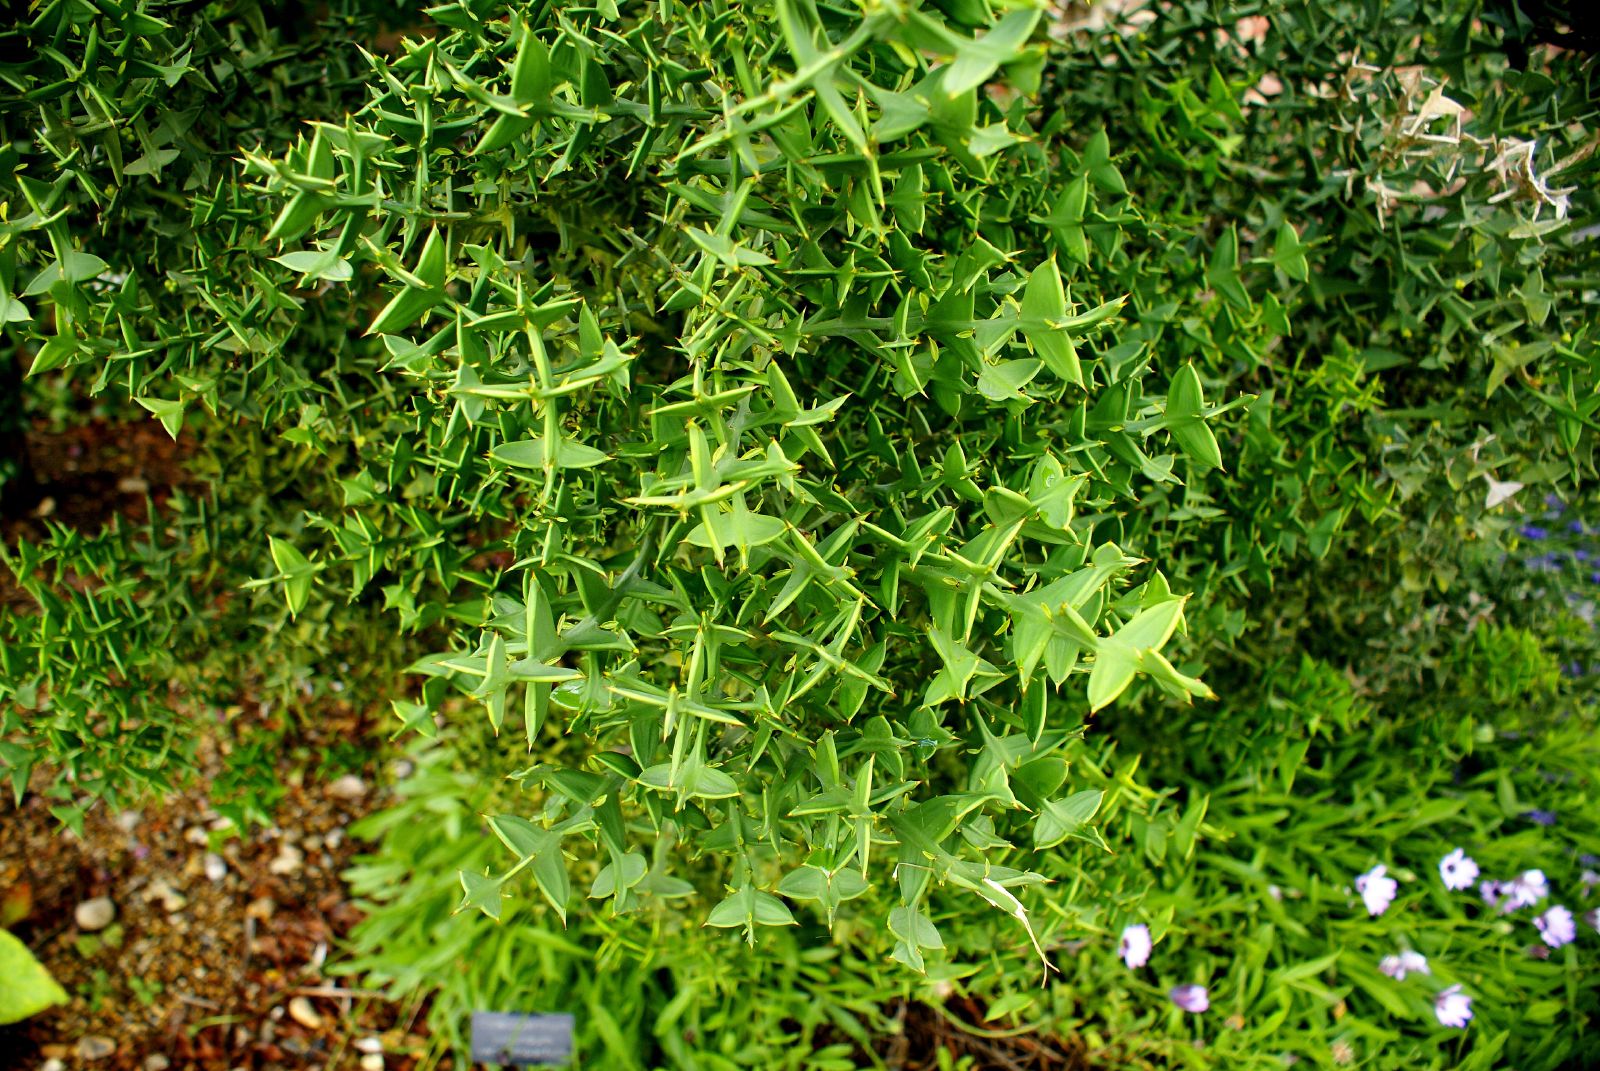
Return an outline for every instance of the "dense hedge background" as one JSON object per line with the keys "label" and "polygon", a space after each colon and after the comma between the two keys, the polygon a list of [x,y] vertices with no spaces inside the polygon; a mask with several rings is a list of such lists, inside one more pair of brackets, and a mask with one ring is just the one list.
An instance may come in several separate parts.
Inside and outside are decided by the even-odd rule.
{"label": "dense hedge background", "polygon": [[[1077,1037],[1123,1061],[1276,1068],[1282,1056],[1374,1066],[1553,1067],[1592,1057],[1593,933],[1537,959],[1533,929],[1438,886],[1437,861],[1459,844],[1499,878],[1539,867],[1576,913],[1596,842],[1592,540],[1597,388],[1593,61],[1549,44],[1546,23],[1465,1],[1043,6],[993,2],[454,3],[422,10],[338,2],[294,17],[269,6],[61,0],[0,35],[0,317],[7,335],[6,599],[0,610],[0,756],[15,790],[48,793],[64,827],[182,779],[209,713],[242,694],[289,708],[335,688],[393,708],[398,739],[417,759],[400,804],[367,823],[375,854],[348,877],[370,908],[348,966],[430,1005],[442,1049],[482,1001],[582,1007],[586,1050],[637,1066],[851,1066],[897,997],[975,996],[995,1022]],[[41,476],[27,433],[89,420],[156,420],[180,444],[184,479],[139,521],[70,524],[73,488]],[[218,804],[246,830],[276,790],[261,727],[220,724],[233,758]],[[1369,917],[1351,883],[1378,863],[1405,879],[1396,906]],[[1435,964],[1427,986],[1388,979],[1376,964],[1403,944]],[[1434,992],[1454,983],[1478,1001],[1466,1032],[1439,1025]],[[1156,939],[1149,969],[1118,964],[1117,935],[1142,922]],[[1165,996],[1178,983],[1207,985],[1211,1012],[1187,1019]]]}

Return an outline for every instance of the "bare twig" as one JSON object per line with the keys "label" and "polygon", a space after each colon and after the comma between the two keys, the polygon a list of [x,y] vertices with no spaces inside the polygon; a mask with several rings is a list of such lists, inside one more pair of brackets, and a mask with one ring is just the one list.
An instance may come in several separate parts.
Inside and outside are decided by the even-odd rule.
{"label": "bare twig", "polygon": [[379,991],[346,988],[335,986],[321,985],[323,986],[306,986],[289,988],[288,993],[312,997],[337,998],[349,998],[356,997],[386,1000],[387,995]]}

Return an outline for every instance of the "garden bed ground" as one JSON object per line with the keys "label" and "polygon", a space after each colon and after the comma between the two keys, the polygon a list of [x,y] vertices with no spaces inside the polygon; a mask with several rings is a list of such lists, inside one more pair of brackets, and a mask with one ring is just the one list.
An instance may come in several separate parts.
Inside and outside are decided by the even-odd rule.
{"label": "garden bed ground", "polygon": [[[390,1068],[408,1068],[425,1044],[394,1021],[394,1008],[324,977],[323,966],[360,912],[347,901],[338,874],[356,849],[343,830],[381,798],[367,772],[321,776],[305,758],[362,726],[354,715],[320,711],[316,729],[283,750],[290,765],[279,771],[287,787],[271,826],[232,837],[201,787],[139,811],[91,813],[81,837],[59,829],[45,798],[33,794],[19,807],[0,803],[0,881],[16,931],[74,998],[70,1003],[23,1024],[0,1029],[0,1066],[127,1069],[358,1068],[378,1034]],[[102,897],[114,904],[115,922],[89,931],[74,917],[80,906]],[[214,769],[220,759],[212,748],[204,758]]]}

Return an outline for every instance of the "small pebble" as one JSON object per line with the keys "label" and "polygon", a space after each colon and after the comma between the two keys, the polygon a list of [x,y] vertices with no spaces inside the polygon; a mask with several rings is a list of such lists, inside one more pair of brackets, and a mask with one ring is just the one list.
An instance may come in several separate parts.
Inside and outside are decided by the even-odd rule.
{"label": "small pebble", "polygon": [[143,494],[148,492],[150,486],[147,480],[138,476],[125,476],[119,479],[117,486],[120,492],[131,494]]}
{"label": "small pebble", "polygon": [[142,1067],[144,1071],[166,1071],[171,1065],[170,1061],[167,1057],[160,1054],[151,1054],[144,1059]]}
{"label": "small pebble", "polygon": [[116,825],[123,833],[131,833],[140,824],[141,816],[139,812],[131,810],[125,810],[117,814],[113,820]]}
{"label": "small pebble", "polygon": [[184,833],[184,838],[188,843],[200,846],[205,845],[209,843],[209,836],[206,829],[202,826],[196,825],[187,828]]}
{"label": "small pebble", "polygon": [[309,1000],[303,996],[294,997],[289,1003],[288,1012],[291,1018],[308,1029],[316,1030],[321,1027],[323,1019]]}
{"label": "small pebble", "polygon": [[215,853],[206,853],[203,862],[204,873],[210,882],[217,883],[222,881],[227,873],[227,866],[223,858]]}
{"label": "small pebble", "polygon": [[79,1039],[76,1046],[76,1053],[80,1059],[88,1061],[97,1061],[113,1055],[116,1051],[116,1043],[108,1037],[97,1035],[90,1035]]}
{"label": "small pebble", "polygon": [[301,869],[304,859],[303,851],[293,845],[282,844],[276,856],[268,863],[268,869],[271,874],[283,876],[296,873]]}
{"label": "small pebble", "polygon": [[115,918],[116,910],[112,901],[106,897],[97,897],[78,904],[74,912],[74,918],[79,929],[90,932],[101,930],[110,925]]}
{"label": "small pebble", "polygon": [[366,784],[359,776],[348,774],[340,777],[328,784],[325,791],[330,797],[349,800],[356,800],[366,796],[368,789]]}
{"label": "small pebble", "polygon": [[147,902],[159,900],[163,910],[170,914],[181,910],[187,905],[187,899],[165,879],[157,878],[151,882],[150,886],[143,895]]}
{"label": "small pebble", "polygon": [[275,912],[276,906],[272,899],[265,897],[254,899],[246,908],[246,916],[261,921],[265,921],[271,918]]}
{"label": "small pebble", "polygon": [[385,1064],[384,1057],[380,1054],[368,1054],[361,1056],[359,1062],[360,1071],[383,1071]]}
{"label": "small pebble", "polygon": [[366,1037],[357,1040],[353,1043],[356,1050],[364,1054],[381,1054],[383,1050],[383,1041],[377,1037]]}
{"label": "small pebble", "polygon": [[44,1062],[40,1067],[40,1071],[66,1071],[66,1065],[61,1059],[52,1057]]}

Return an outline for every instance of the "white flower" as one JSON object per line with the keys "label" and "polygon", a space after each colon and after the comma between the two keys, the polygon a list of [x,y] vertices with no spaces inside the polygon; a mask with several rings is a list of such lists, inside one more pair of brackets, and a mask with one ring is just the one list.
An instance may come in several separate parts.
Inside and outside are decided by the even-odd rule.
{"label": "white flower", "polygon": [[1558,948],[1575,940],[1576,936],[1576,924],[1573,916],[1568,909],[1560,905],[1554,905],[1534,919],[1534,924],[1539,931],[1544,942],[1552,948]]}
{"label": "white flower", "polygon": [[1524,872],[1509,883],[1507,899],[1501,910],[1507,912],[1534,905],[1548,896],[1548,881],[1539,869],[1532,869]]}
{"label": "white flower", "polygon": [[1470,857],[1466,856],[1463,848],[1457,847],[1440,860],[1438,867],[1442,880],[1448,889],[1459,891],[1470,888],[1479,875],[1479,867]]}
{"label": "white flower", "polygon": [[1140,923],[1126,926],[1121,934],[1118,953],[1129,968],[1140,968],[1148,962],[1153,945],[1148,928],[1145,924]]}
{"label": "white flower", "polygon": [[1437,993],[1435,1000],[1435,1014],[1441,1025],[1456,1028],[1464,1028],[1472,1018],[1471,997],[1461,992],[1461,985],[1453,985]]}
{"label": "white flower", "polygon": [[1386,866],[1381,864],[1355,879],[1355,888],[1359,892],[1370,915],[1375,917],[1382,914],[1389,906],[1397,894],[1398,884],[1393,878],[1387,877]]}
{"label": "white flower", "polygon": [[1492,509],[1511,498],[1525,486],[1515,481],[1497,481],[1486,474],[1484,477],[1489,486],[1485,502],[1485,509]]}
{"label": "white flower", "polygon": [[1409,974],[1431,974],[1426,958],[1421,954],[1413,950],[1406,950],[1398,954],[1384,957],[1379,964],[1380,971],[1397,981],[1402,981]]}

